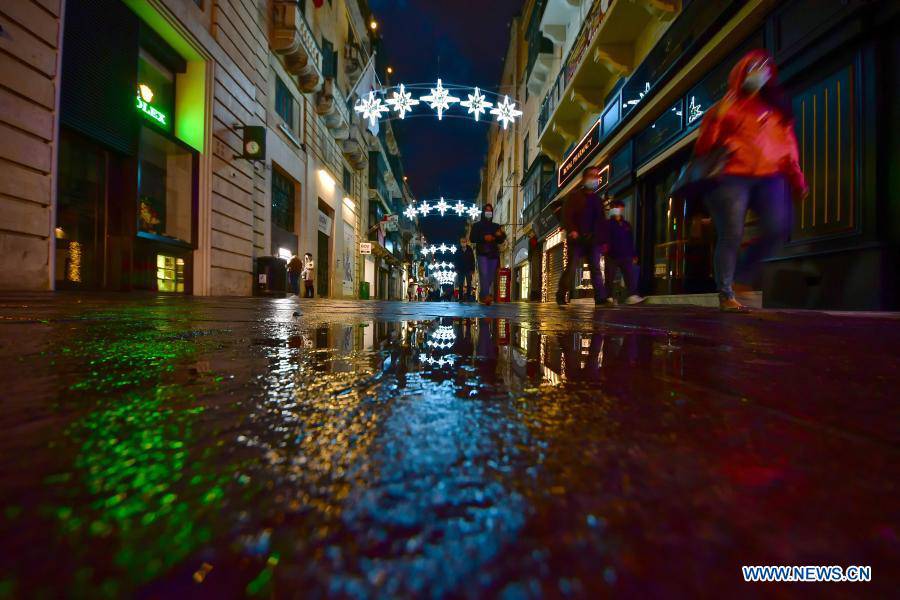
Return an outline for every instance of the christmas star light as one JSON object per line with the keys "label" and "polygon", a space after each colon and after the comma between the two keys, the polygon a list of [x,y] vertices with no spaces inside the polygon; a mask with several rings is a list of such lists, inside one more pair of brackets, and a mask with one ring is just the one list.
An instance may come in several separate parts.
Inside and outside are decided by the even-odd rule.
{"label": "christmas star light", "polygon": [[370,91],[366,99],[362,99],[358,101],[354,108],[355,111],[361,113],[363,117],[369,120],[371,127],[375,126],[383,113],[389,111],[388,107],[382,104],[382,99],[376,97],[374,91]]}
{"label": "christmas star light", "polygon": [[442,120],[443,110],[449,110],[451,104],[457,103],[461,100],[457,97],[450,95],[448,90],[443,87],[440,77],[437,81],[437,88],[430,88],[430,94],[426,96],[422,96],[420,100],[427,102],[433,110],[437,110],[438,119]]}
{"label": "christmas star light", "polygon": [[445,201],[442,196],[439,201],[435,207],[441,216],[444,216],[446,212],[451,206]]}
{"label": "christmas star light", "polygon": [[455,254],[457,250],[457,248],[454,244],[449,247],[449,252],[450,250],[451,254]]}
{"label": "christmas star light", "polygon": [[447,251],[448,249],[448,248],[445,243],[440,243],[442,244],[438,247],[439,251],[443,253]]}
{"label": "christmas star light", "polygon": [[409,205],[406,209],[403,214],[412,221],[414,219],[417,213],[415,207],[411,205]]}
{"label": "christmas star light", "polygon": [[458,200],[454,206],[453,208],[457,215],[461,217],[466,211],[466,205],[462,203],[463,202]]}
{"label": "christmas star light", "polygon": [[386,100],[385,103],[393,108],[399,115],[400,119],[405,119],[406,113],[411,111],[413,106],[417,105],[421,102],[417,99],[412,98],[412,94],[405,91],[405,87],[404,84],[400,84],[399,91],[395,91],[392,97]]}
{"label": "christmas star light", "polygon": [[490,113],[496,115],[499,122],[501,122],[504,130],[507,129],[509,122],[514,122],[516,117],[521,116],[523,113],[515,108],[515,103],[511,103],[507,94],[502,103],[499,103],[496,108],[490,110]]}
{"label": "christmas star light", "polygon": [[419,214],[426,217],[432,208],[428,203],[427,201],[423,201],[420,205],[418,209]]}
{"label": "christmas star light", "polygon": [[468,210],[469,216],[474,220],[479,218],[481,213],[481,210],[479,206],[473,205]]}
{"label": "christmas star light", "polygon": [[460,105],[468,109],[468,114],[475,114],[475,121],[479,121],[480,114],[484,114],[488,108],[492,108],[493,104],[485,101],[485,96],[481,94],[479,88],[475,86],[474,90],[474,94],[468,94],[468,100],[460,102]]}

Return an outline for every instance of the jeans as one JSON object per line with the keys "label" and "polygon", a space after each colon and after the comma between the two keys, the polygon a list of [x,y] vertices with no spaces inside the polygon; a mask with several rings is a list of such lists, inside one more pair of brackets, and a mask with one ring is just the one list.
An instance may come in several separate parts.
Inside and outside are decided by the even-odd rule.
{"label": "jeans", "polygon": [[729,176],[725,175],[707,197],[706,204],[715,225],[717,238],[714,256],[714,267],[716,283],[720,297],[724,299],[734,299],[733,287],[743,233],[745,216],[748,208],[752,208],[759,218],[761,233],[760,241],[748,248],[740,277],[754,283],[758,276],[760,261],[774,253],[787,237],[789,224],[789,199],[785,178],[780,175],[760,177]]}
{"label": "jeans", "polygon": [[290,285],[291,292],[296,295],[299,295],[299,273],[289,273],[289,277]]}
{"label": "jeans", "polygon": [[489,295],[493,295],[493,290],[499,262],[499,258],[480,255],[477,259],[478,263],[479,281],[479,294],[482,299]]}
{"label": "jeans", "polygon": [[576,269],[582,265],[586,255],[589,261],[591,282],[594,289],[595,302],[606,300],[607,294],[600,268],[600,260],[602,256],[601,245],[568,239],[568,261],[559,281],[557,293],[557,299],[561,299],[565,293],[569,292],[570,299],[574,297],[576,285],[575,277]]}
{"label": "jeans", "polygon": [[304,280],[305,292],[305,298],[314,298],[314,287],[313,280]]}
{"label": "jeans", "polygon": [[622,272],[623,278],[628,297],[637,293],[638,279],[638,267],[633,262],[633,258],[615,258],[607,256],[605,260],[605,280],[611,287],[615,279],[617,269]]}

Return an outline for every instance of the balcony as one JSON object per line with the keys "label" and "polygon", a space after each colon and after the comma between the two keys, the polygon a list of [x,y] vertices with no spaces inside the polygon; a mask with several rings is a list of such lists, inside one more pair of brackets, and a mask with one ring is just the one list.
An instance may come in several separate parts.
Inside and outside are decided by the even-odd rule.
{"label": "balcony", "polygon": [[350,134],[349,126],[351,121],[349,110],[343,94],[333,78],[326,78],[320,90],[316,95],[315,109],[317,114],[324,117],[326,126],[337,141],[346,140]]}
{"label": "balcony", "polygon": [[554,41],[544,36],[539,26],[546,7],[546,0],[537,0],[532,11],[527,33],[528,56],[526,70],[526,83],[530,94],[538,94],[544,87],[550,74],[553,63],[555,52]]}
{"label": "balcony", "polygon": [[350,42],[344,46],[344,63],[345,73],[350,81],[357,81],[362,74],[368,60],[367,56],[361,45],[355,42]]}
{"label": "balcony", "polygon": [[286,70],[298,78],[298,86],[305,93],[314,92],[322,82],[322,53],[308,24],[296,3],[292,0],[274,0],[273,5],[273,24],[270,41],[273,51],[284,57]]}
{"label": "balcony", "polygon": [[528,169],[522,183],[523,195],[522,225],[527,226],[552,200],[556,193],[555,163],[544,155],[539,155]]}
{"label": "balcony", "polygon": [[[604,12],[605,2],[595,2],[587,15],[554,83],[544,100],[539,117],[539,146],[549,156],[559,162],[566,149],[584,133],[582,123],[589,116],[601,112],[604,99],[622,76],[629,75],[675,15],[680,4],[679,0],[648,0],[642,3],[629,0],[612,0]],[[548,4],[542,23],[543,33],[555,41],[564,33],[551,16],[551,8],[558,11],[557,4],[578,5],[577,0],[558,0]],[[564,16],[558,16],[555,21],[561,21]]]}

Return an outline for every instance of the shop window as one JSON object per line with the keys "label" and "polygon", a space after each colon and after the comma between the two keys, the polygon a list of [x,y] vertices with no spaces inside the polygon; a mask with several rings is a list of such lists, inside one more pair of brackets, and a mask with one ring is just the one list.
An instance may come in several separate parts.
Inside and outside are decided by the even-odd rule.
{"label": "shop window", "polygon": [[141,131],[140,139],[138,183],[138,227],[139,231],[190,243],[192,239],[193,175],[194,153],[145,126]]}
{"label": "shop window", "polygon": [[272,169],[272,223],[277,226],[286,231],[291,232],[295,232],[295,186],[293,181],[277,169]]}
{"label": "shop window", "polygon": [[161,254],[157,254],[157,289],[161,292],[184,293],[184,272],[185,262],[183,258]]}
{"label": "shop window", "polygon": [[662,150],[665,144],[682,130],[683,102],[679,100],[655,120],[651,125],[637,136],[635,144],[635,149],[639,163],[643,162]]}
{"label": "shop window", "polygon": [[144,122],[168,133],[173,130],[174,99],[175,83],[173,74],[145,50],[141,49],[139,54],[138,67],[138,75],[136,95],[136,107],[141,114]]}
{"label": "shop window", "polygon": [[276,76],[275,103],[275,108],[276,112],[284,121],[289,128],[293,128],[293,97],[288,88],[281,78]]}

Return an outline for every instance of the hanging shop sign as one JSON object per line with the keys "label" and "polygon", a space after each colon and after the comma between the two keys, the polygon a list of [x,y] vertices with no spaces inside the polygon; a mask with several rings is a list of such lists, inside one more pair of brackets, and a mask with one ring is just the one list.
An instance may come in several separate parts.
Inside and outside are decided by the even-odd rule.
{"label": "hanging shop sign", "polygon": [[359,245],[359,251],[361,255],[367,255],[372,254],[372,242],[361,242]]}
{"label": "hanging shop sign", "polygon": [[327,235],[331,236],[332,224],[332,218],[324,213],[320,209],[318,216],[318,230]]}
{"label": "hanging shop sign", "polygon": [[598,119],[591,128],[563,161],[558,170],[558,186],[560,189],[576,175],[580,172],[581,168],[596,154],[600,147],[600,129],[601,121]]}
{"label": "hanging shop sign", "polygon": [[136,101],[136,106],[146,118],[165,128],[169,128],[169,119],[170,115],[166,112],[151,104],[154,96],[154,91],[146,84],[139,84],[138,87]]}

